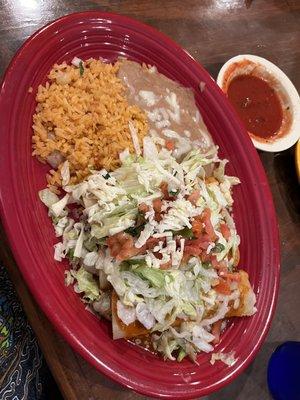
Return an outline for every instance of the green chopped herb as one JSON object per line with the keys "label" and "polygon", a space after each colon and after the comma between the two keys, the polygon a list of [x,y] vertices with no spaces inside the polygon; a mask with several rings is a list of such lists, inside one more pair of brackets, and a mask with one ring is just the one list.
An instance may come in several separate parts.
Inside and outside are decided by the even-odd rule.
{"label": "green chopped herb", "polygon": [[85,247],[89,252],[96,251],[98,250],[97,245],[98,240],[95,238],[94,237],[90,237],[90,238],[84,241],[84,245]]}
{"label": "green chopped herb", "polygon": [[211,263],[207,262],[203,262],[202,265],[203,268],[208,269],[212,268],[212,267]]}
{"label": "green chopped herb", "polygon": [[171,196],[177,196],[179,194],[180,190],[179,189],[177,190],[170,190],[169,193]]}
{"label": "green chopped herb", "polygon": [[103,237],[99,239],[94,238],[96,239],[95,242],[97,244],[100,246],[102,246],[106,244],[107,237]]}
{"label": "green chopped herb", "polygon": [[143,259],[131,259],[127,261],[128,263],[132,265],[136,265],[145,264],[145,260]]}
{"label": "green chopped herb", "polygon": [[139,236],[141,232],[144,228],[145,224],[141,224],[143,225],[128,228],[123,232],[125,232],[129,234],[134,237],[135,237]]}
{"label": "green chopped herb", "polygon": [[124,232],[128,233],[129,234],[134,237],[135,237],[139,236],[142,230],[144,229],[146,222],[145,216],[143,212],[138,211],[136,219],[136,223],[135,226],[127,228]]}
{"label": "green chopped herb", "polygon": [[75,259],[74,254],[75,248],[72,248],[68,250],[67,255],[67,256],[71,261]]}
{"label": "green chopped herb", "polygon": [[124,270],[133,269],[133,273],[136,267],[146,267],[146,261],[143,259],[138,260],[134,260],[130,259],[130,260],[123,261],[121,264],[121,268],[122,266]]}
{"label": "green chopped herb", "polygon": [[82,76],[84,72],[84,68],[82,60],[81,62],[80,60],[79,67],[80,76]]}
{"label": "green chopped herb", "polygon": [[104,179],[109,179],[110,178],[110,174],[108,173],[102,177],[104,177]]}
{"label": "green chopped herb", "polygon": [[218,253],[222,252],[225,248],[225,246],[224,245],[220,243],[216,243],[215,247],[213,248],[213,252]]}
{"label": "green chopped herb", "polygon": [[146,223],[145,214],[144,212],[140,211],[138,211],[136,218],[136,225],[139,226],[142,224],[145,224]]}
{"label": "green chopped herb", "polygon": [[187,227],[185,227],[185,228],[179,231],[173,231],[174,236],[175,235],[179,235],[183,237],[183,238],[190,239],[194,239],[194,235],[192,229]]}

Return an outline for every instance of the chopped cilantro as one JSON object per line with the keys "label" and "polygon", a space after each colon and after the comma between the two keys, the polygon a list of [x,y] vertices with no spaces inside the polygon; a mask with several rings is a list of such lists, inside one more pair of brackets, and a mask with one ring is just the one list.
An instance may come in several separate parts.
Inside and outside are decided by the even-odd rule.
{"label": "chopped cilantro", "polygon": [[145,224],[140,224],[142,225],[127,228],[125,231],[127,233],[134,237],[140,236],[139,235],[144,228]]}
{"label": "chopped cilantro", "polygon": [[92,237],[88,238],[88,239],[84,241],[84,246],[89,252],[96,251],[98,250],[97,245],[97,239],[93,237]]}
{"label": "chopped cilantro", "polygon": [[80,60],[79,67],[80,76],[82,76],[84,72],[84,68],[82,60],[81,62]]}
{"label": "chopped cilantro", "polygon": [[143,259],[129,259],[125,261],[121,264],[123,264],[129,267],[146,266],[146,261]]}
{"label": "chopped cilantro", "polygon": [[173,231],[174,236],[175,235],[179,235],[183,237],[183,238],[190,239],[194,239],[194,235],[192,229],[187,227],[186,227],[181,230],[177,231]]}
{"label": "chopped cilantro", "polygon": [[218,253],[222,252],[225,248],[225,246],[224,245],[220,243],[216,243],[215,247],[213,248],[213,252]]}
{"label": "chopped cilantro", "polygon": [[67,255],[67,256],[70,260],[74,260],[75,256],[74,258],[74,254],[75,248],[72,248],[68,250]]}
{"label": "chopped cilantro", "polygon": [[94,240],[96,241],[94,242],[100,246],[102,246],[106,244],[107,237],[103,237],[99,239]]}
{"label": "chopped cilantro", "polygon": [[127,228],[125,231],[127,233],[134,237],[135,237],[139,236],[142,230],[144,229],[146,222],[145,216],[143,212],[139,211],[138,211],[136,219],[136,223],[135,226]]}

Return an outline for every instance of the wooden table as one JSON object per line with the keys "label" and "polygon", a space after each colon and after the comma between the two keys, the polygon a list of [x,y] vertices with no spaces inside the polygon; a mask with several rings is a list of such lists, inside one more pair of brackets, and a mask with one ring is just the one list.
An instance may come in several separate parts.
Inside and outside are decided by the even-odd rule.
{"label": "wooden table", "polygon": [[[15,52],[28,36],[41,26],[58,17],[76,11],[94,9],[116,12],[133,17],[153,26],[171,37],[190,52],[215,78],[223,63],[232,56],[247,53],[260,55],[275,63],[286,72],[300,92],[300,0],[227,0],[153,1],[142,0],[126,1],[28,0],[0,0],[0,73],[4,71]],[[266,372],[268,359],[277,345],[287,340],[300,340],[300,293],[299,289],[300,275],[300,203],[299,188],[294,170],[294,149],[282,153],[274,154],[261,153],[260,155],[268,176],[277,212],[281,238],[282,258],[281,286],[278,306],[272,327],[265,343],[255,360],[239,378],[219,392],[208,397],[208,399],[245,400],[270,399],[266,382]],[[7,267],[48,363],[64,397],[70,400],[110,400],[141,399],[146,398],[121,387],[98,373],[70,348],[68,344],[57,334],[28,291],[6,242],[5,235],[2,230],[0,253],[1,260]]]}

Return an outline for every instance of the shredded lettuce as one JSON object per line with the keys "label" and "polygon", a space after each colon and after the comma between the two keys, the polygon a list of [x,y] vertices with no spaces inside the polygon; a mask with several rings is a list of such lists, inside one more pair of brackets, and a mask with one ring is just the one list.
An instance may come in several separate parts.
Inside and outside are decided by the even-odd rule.
{"label": "shredded lettuce", "polygon": [[54,193],[47,188],[42,190],[38,192],[40,200],[49,208],[54,204],[59,202],[59,197]]}
{"label": "shredded lettuce", "polygon": [[80,233],[76,242],[75,248],[74,251],[74,257],[80,258],[82,255],[82,251],[84,239],[84,227],[80,224],[78,224],[80,231]]}
{"label": "shredded lettuce", "polygon": [[161,288],[164,286],[165,282],[165,273],[161,270],[140,266],[134,269],[134,273],[135,273],[144,279],[148,280],[153,287]]}
{"label": "shredded lettuce", "polygon": [[76,279],[77,283],[77,292],[79,293],[83,293],[84,298],[88,299],[86,300],[94,301],[98,299],[100,295],[100,291],[97,283],[92,274],[88,272],[83,268],[85,267],[81,267],[78,271],[73,270],[71,271],[71,275]]}
{"label": "shredded lettuce", "polygon": [[63,215],[64,209],[68,203],[70,196],[69,194],[66,194],[62,199],[57,202],[53,204],[49,207],[50,214],[56,217]]}
{"label": "shredded lettuce", "polygon": [[[167,359],[180,361],[187,356],[195,361],[197,353],[211,351],[214,338],[211,328],[213,324],[226,316],[229,302],[238,299],[238,290],[233,289],[232,296],[221,296],[215,288],[219,277],[217,270],[213,267],[215,259],[219,262],[224,260],[229,270],[233,268],[238,254],[239,238],[231,215],[232,197],[232,186],[239,182],[237,178],[225,175],[226,160],[219,160],[216,147],[212,147],[204,154],[198,149],[190,149],[188,141],[180,139],[174,131],[165,128],[165,135],[182,144],[182,149],[171,151],[157,147],[155,143],[163,144],[163,139],[145,137],[143,141],[143,155],[138,143],[134,124],[129,124],[137,155],[130,155],[128,149],[120,153],[121,166],[114,171],[94,171],[82,182],[76,185],[70,185],[70,174],[68,162],[64,163],[61,169],[63,185],[66,195],[60,198],[48,189],[39,192],[40,199],[48,208],[54,224],[56,235],[62,239],[55,246],[54,258],[59,261],[68,256],[74,268],[65,278],[68,284],[75,280],[74,290],[83,295],[85,301],[94,302],[100,298],[101,288],[110,285],[118,296],[117,311],[119,317],[126,325],[138,321],[153,334],[153,345]],[[209,235],[203,222],[202,232],[206,242],[199,257],[187,252],[200,245],[194,224],[195,218],[200,217],[205,209],[209,209],[211,223],[215,238]],[[79,215],[72,220],[67,204],[76,204]],[[112,250],[114,245],[125,257],[117,256]],[[224,222],[231,233],[227,236],[223,229]],[[189,196],[195,193],[199,193],[195,201]],[[174,105],[174,96],[170,93],[169,100]],[[99,273],[99,277],[88,272]],[[104,276],[106,285],[101,284]],[[106,240],[114,235],[113,240]]]}

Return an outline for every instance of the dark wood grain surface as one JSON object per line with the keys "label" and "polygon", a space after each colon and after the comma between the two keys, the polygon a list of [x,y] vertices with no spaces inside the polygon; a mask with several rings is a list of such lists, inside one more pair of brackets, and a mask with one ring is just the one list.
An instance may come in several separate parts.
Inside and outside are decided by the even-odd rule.
{"label": "dark wood grain surface", "polygon": [[[27,37],[40,27],[57,17],[76,11],[94,9],[116,12],[130,16],[149,24],[170,36],[193,55],[193,57],[204,65],[214,78],[225,61],[234,55],[248,53],[262,56],[277,64],[291,79],[300,91],[300,0],[225,0],[155,1],[139,0],[129,1],[31,0],[0,0],[0,73],[3,73],[14,54]],[[294,170],[294,148],[282,153],[272,154],[260,153],[272,191],[279,222],[282,256],[280,295],[275,317],[270,332],[264,345],[255,360],[239,378],[219,392],[207,397],[210,400],[258,400],[270,399],[266,381],[267,362],[273,350],[282,342],[288,340],[300,340],[300,293],[299,289],[300,275],[300,204],[299,187]],[[73,351],[55,331],[30,294],[15,263],[6,241],[5,234],[1,231],[0,260],[7,266],[30,322],[34,328],[47,361],[64,397],[70,400],[136,400],[145,398],[114,383],[98,373]]]}

